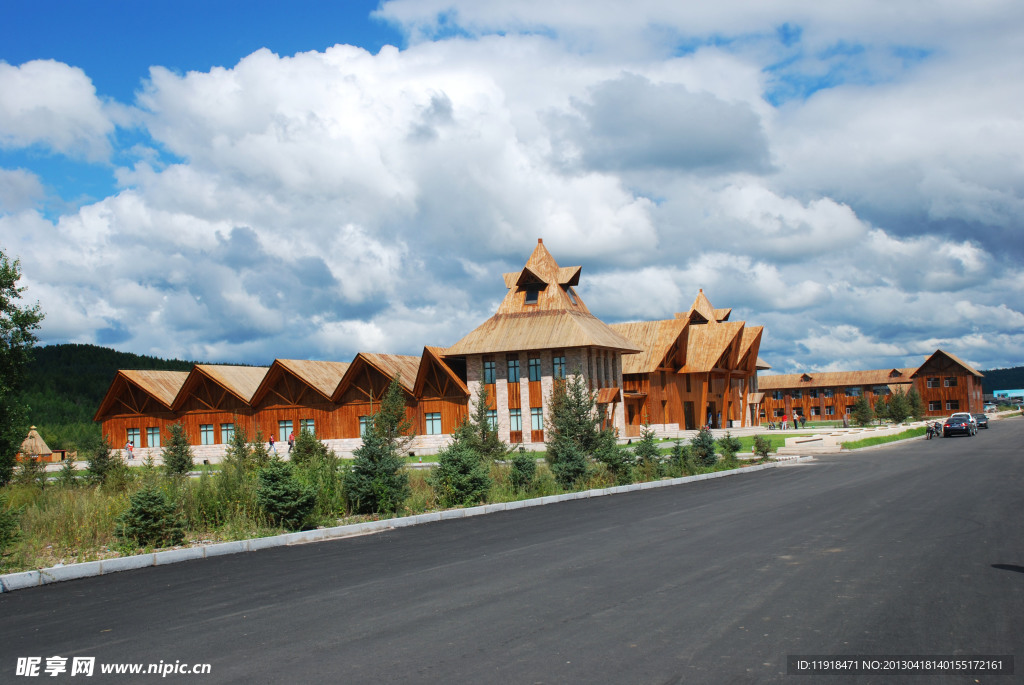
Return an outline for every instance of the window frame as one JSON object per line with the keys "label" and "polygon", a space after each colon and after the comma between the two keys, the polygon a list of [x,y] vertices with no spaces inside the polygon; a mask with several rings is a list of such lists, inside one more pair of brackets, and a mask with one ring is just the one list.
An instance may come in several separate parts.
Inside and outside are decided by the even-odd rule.
{"label": "window frame", "polygon": [[425,434],[428,435],[439,435],[443,434],[442,427],[441,412],[430,412],[424,414]]}
{"label": "window frame", "polygon": [[514,432],[517,431],[522,432],[522,412],[520,408],[512,408],[509,410],[510,426],[510,431]]}
{"label": "window frame", "polygon": [[519,383],[521,378],[520,369],[520,362],[517,356],[514,358],[508,358],[506,366],[507,368],[507,383]]}
{"label": "window frame", "polygon": [[482,381],[485,385],[494,384],[496,381],[496,363],[493,359],[489,360],[483,360],[482,375]]}
{"label": "window frame", "polygon": [[544,429],[543,407],[530,407],[531,431],[543,431]]}
{"label": "window frame", "polygon": [[539,382],[542,378],[542,369],[541,358],[538,356],[528,358],[528,376],[529,382]]}
{"label": "window frame", "polygon": [[[157,448],[161,447],[161,431],[159,427],[147,427],[146,431],[147,441],[146,447]],[[155,434],[155,442],[153,437]]]}
{"label": "window frame", "polygon": [[234,423],[220,423],[220,430],[221,444],[230,444],[234,438],[234,433],[237,428]]}
{"label": "window frame", "polygon": [[200,436],[200,445],[212,445],[216,444],[215,437],[214,424],[200,424],[199,428]]}

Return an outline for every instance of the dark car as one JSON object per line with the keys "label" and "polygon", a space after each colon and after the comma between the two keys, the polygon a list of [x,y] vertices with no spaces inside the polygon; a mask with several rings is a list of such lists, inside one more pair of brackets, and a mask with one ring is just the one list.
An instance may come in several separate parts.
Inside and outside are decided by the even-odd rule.
{"label": "dark car", "polygon": [[984,428],[987,429],[988,427],[988,419],[987,415],[983,413],[977,414],[972,414],[977,424],[978,429]]}
{"label": "dark car", "polygon": [[946,419],[943,425],[943,437],[948,437],[955,434],[965,434],[972,437],[976,432],[976,425],[970,414],[962,413],[952,415]]}

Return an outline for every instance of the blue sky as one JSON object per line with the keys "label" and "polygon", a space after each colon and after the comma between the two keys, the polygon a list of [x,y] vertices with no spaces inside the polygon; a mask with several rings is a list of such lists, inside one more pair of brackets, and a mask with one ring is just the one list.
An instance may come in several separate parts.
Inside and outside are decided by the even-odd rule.
{"label": "blue sky", "polygon": [[673,316],[703,288],[714,304],[767,329],[761,354],[778,371],[913,366],[939,346],[985,369],[1024,363],[1024,238],[1024,126],[1024,8],[1005,0],[980,6],[876,1],[834,7],[804,0],[751,5],[737,0],[703,4],[645,0],[629,3],[438,0],[394,0],[387,2],[6,2],[0,32],[0,248],[21,258],[28,295],[47,311],[43,342],[94,342],[141,353],[215,361],[267,363],[275,357],[347,359],[360,350],[417,354],[424,344],[449,345],[489,315],[502,295],[501,272],[519,268],[540,236],[561,263],[584,265],[580,292],[592,311],[609,322]]}

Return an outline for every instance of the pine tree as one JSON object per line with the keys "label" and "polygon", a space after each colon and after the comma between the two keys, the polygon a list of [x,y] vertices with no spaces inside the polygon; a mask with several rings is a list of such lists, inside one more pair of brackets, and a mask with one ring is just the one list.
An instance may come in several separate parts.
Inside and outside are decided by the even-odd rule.
{"label": "pine tree", "polygon": [[887,403],[887,418],[895,424],[902,424],[911,414],[911,405],[907,395],[902,389],[897,389],[890,397]]}
{"label": "pine tree", "polygon": [[889,403],[889,399],[883,396],[877,398],[873,410],[875,419],[879,420],[880,423],[890,419]]}
{"label": "pine tree", "polygon": [[408,444],[414,436],[411,431],[412,424],[407,417],[404,394],[399,381],[397,377],[391,381],[382,401],[380,411],[372,417],[372,426],[363,437],[363,444],[353,452],[354,459],[350,470],[345,476],[345,494],[350,507],[359,513],[394,512],[400,508],[411,493],[408,476],[400,453]]}
{"label": "pine tree", "polygon": [[90,453],[87,459],[88,463],[87,470],[90,478],[97,483],[101,484],[105,483],[112,473],[123,467],[123,461],[119,454],[115,454],[106,436],[103,436],[102,440]]}
{"label": "pine tree", "polygon": [[925,414],[924,404],[921,395],[913,386],[907,394],[907,399],[910,415],[914,420],[919,421],[923,419]]}
{"label": "pine tree", "polygon": [[427,478],[442,507],[467,506],[485,501],[492,482],[487,464],[480,456],[474,445],[480,436],[468,422],[463,422],[453,434],[451,443],[438,453],[438,464]]}
{"label": "pine tree", "polygon": [[584,481],[588,473],[587,458],[593,455],[601,443],[599,423],[600,419],[595,410],[595,402],[581,374],[575,372],[567,380],[555,382],[549,400],[549,428],[546,432],[547,460],[556,479],[563,488],[569,488]]}
{"label": "pine tree", "polygon": [[697,465],[706,467],[714,464],[716,460],[716,444],[712,432],[706,428],[701,428],[698,433],[691,441],[691,450]]}
{"label": "pine tree", "polygon": [[490,409],[485,385],[481,383],[468,416],[469,433],[465,436],[471,449],[477,453],[482,460],[491,461],[503,459],[509,454],[510,447],[499,438],[497,426],[492,424],[489,414]]}
{"label": "pine tree", "polygon": [[163,463],[167,474],[171,476],[183,476],[189,473],[193,467],[194,457],[184,426],[179,422],[169,425],[170,438],[168,445],[162,448]]}
{"label": "pine tree", "polygon": [[718,440],[717,444],[722,456],[724,462],[729,465],[735,465],[736,461],[736,455],[741,447],[741,443],[739,439],[732,437],[730,432],[727,431],[726,435]]}
{"label": "pine tree", "polygon": [[143,487],[131,497],[129,508],[119,517],[115,530],[116,536],[140,546],[169,546],[181,543],[184,538],[185,522],[174,503],[157,485],[150,484]]}
{"label": "pine tree", "polygon": [[528,490],[532,485],[536,476],[536,458],[534,452],[527,452],[521,446],[518,451],[513,454],[510,460],[509,481],[512,487],[518,491]]}
{"label": "pine tree", "polygon": [[269,464],[258,472],[257,502],[270,520],[288,530],[300,530],[308,523],[316,503],[315,493],[312,488],[302,483],[293,476],[292,465],[277,459],[272,459]]}
{"label": "pine tree", "polygon": [[31,359],[34,346],[37,340],[34,331],[38,329],[43,316],[37,304],[32,306],[19,306],[24,287],[17,286],[21,276],[19,259],[12,260],[0,250],[0,487],[6,484],[11,480],[16,455],[27,431],[26,409],[22,395],[26,367]]}
{"label": "pine tree", "polygon": [[874,417],[874,413],[867,399],[862,395],[857,400],[853,406],[851,413],[852,420],[858,425],[863,427],[869,425]]}

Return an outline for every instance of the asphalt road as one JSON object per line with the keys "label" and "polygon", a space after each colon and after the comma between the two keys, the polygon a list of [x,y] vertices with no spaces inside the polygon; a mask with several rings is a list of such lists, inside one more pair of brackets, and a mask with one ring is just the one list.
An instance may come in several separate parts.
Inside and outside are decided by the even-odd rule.
{"label": "asphalt road", "polygon": [[[1023,682],[1024,676],[787,676],[787,655],[1015,655],[1017,674],[1024,674],[1024,418],[997,422],[975,437],[913,442],[732,478],[448,521],[368,536],[127,572],[0,595],[0,682],[32,682],[15,676],[17,656],[95,656],[98,663],[210,663],[210,675],[168,675],[166,682],[236,683],[766,683]],[[96,676],[85,682],[152,682],[161,676]],[[45,681],[77,682],[67,675]]]}

